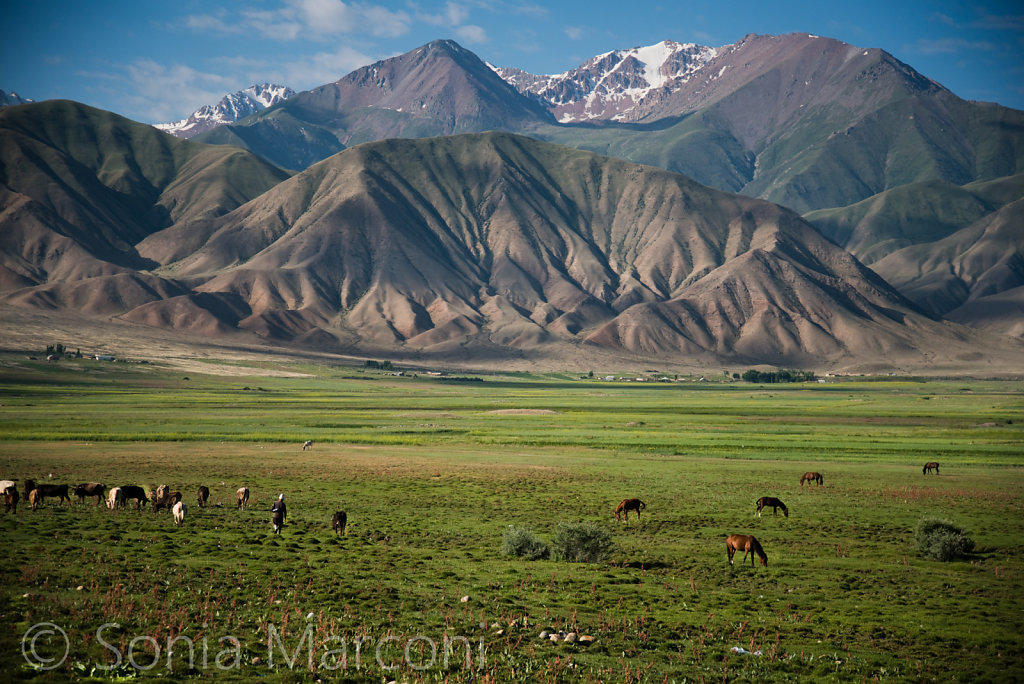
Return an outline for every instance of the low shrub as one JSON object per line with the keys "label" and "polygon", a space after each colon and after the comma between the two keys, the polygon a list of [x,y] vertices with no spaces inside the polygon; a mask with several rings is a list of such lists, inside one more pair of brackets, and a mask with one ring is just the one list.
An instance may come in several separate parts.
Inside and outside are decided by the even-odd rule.
{"label": "low shrub", "polygon": [[602,562],[610,556],[613,544],[610,533],[593,523],[584,522],[582,523],[558,523],[552,544],[552,553],[555,559],[573,562]]}
{"label": "low shrub", "polygon": [[528,528],[510,525],[504,530],[501,550],[503,555],[520,557],[529,560],[538,560],[547,559],[550,555],[550,546],[534,534],[532,530]]}
{"label": "low shrub", "polygon": [[974,548],[974,542],[963,529],[949,521],[932,518],[924,518],[919,521],[915,533],[915,537],[918,553],[928,558],[941,561],[948,561],[968,555]]}

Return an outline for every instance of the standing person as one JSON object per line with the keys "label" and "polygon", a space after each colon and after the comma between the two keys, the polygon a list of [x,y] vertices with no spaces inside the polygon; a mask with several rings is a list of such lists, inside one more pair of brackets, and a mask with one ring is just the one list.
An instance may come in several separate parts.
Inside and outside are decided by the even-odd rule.
{"label": "standing person", "polygon": [[278,500],[272,505],[271,512],[273,513],[272,522],[275,534],[279,534],[286,517],[286,508],[283,493],[280,493]]}

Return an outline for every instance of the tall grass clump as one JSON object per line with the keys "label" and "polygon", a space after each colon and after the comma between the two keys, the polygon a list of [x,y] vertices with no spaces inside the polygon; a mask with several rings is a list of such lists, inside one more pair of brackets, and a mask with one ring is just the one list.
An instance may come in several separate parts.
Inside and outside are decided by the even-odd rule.
{"label": "tall grass clump", "polygon": [[503,555],[520,557],[529,560],[542,560],[550,557],[550,546],[535,535],[531,529],[524,527],[510,525],[504,530],[501,551]]}
{"label": "tall grass clump", "polygon": [[552,543],[552,555],[557,560],[565,560],[571,562],[588,562],[595,563],[605,561],[610,556],[613,545],[610,533],[591,522],[582,523],[558,523]]}
{"label": "tall grass clump", "polygon": [[948,561],[965,556],[973,550],[974,542],[964,530],[950,521],[932,518],[922,518],[918,523],[915,533],[915,537],[918,553],[925,557],[940,561]]}

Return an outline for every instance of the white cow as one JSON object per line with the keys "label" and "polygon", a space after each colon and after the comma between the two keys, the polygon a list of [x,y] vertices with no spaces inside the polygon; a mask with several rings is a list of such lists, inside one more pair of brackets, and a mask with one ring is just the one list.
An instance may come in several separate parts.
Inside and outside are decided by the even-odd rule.
{"label": "white cow", "polygon": [[107,507],[112,510],[116,508],[122,507],[125,505],[125,501],[123,493],[120,487],[115,487],[109,490],[107,498]]}
{"label": "white cow", "polygon": [[183,502],[179,501],[172,507],[172,512],[175,525],[181,527],[188,509]]}

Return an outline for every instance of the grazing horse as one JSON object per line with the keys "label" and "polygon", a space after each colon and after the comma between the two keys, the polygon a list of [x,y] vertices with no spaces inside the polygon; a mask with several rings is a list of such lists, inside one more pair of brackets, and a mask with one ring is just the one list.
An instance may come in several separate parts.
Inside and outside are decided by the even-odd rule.
{"label": "grazing horse", "polygon": [[209,496],[209,488],[206,486],[200,486],[198,489],[197,498],[198,504],[200,508],[206,507],[205,506]]}
{"label": "grazing horse", "polygon": [[736,551],[743,550],[744,552],[743,562],[745,562],[748,553],[750,554],[752,567],[754,567],[754,554],[756,553],[760,559],[761,565],[766,567],[768,563],[767,557],[763,549],[758,541],[755,537],[748,535],[738,535],[734,534],[727,537],[726,542],[727,552],[730,565],[733,565],[733,557]]}
{"label": "grazing horse", "polygon": [[237,509],[241,509],[246,507],[249,499],[249,489],[246,487],[242,487],[237,490],[236,495],[237,505]]}
{"label": "grazing horse", "polygon": [[936,475],[940,474],[939,473],[939,462],[929,462],[924,465],[923,470],[923,474],[927,474],[929,471],[934,470]]}
{"label": "grazing horse", "polygon": [[338,532],[338,534],[344,534],[346,529],[347,521],[347,514],[343,511],[334,512],[332,519],[332,527],[334,531]]}
{"label": "grazing horse", "polygon": [[802,488],[806,480],[807,483],[816,482],[819,486],[823,484],[823,477],[820,473],[816,472],[806,472],[801,478],[800,483]]}
{"label": "grazing horse", "polygon": [[646,507],[646,504],[637,498],[623,499],[615,509],[615,517],[618,522],[620,519],[620,514],[624,515],[626,521],[628,521],[628,514],[631,510],[636,512],[637,519],[640,520],[640,511]]}
{"label": "grazing horse", "polygon": [[781,508],[786,518],[788,516],[788,510],[785,504],[777,498],[773,497],[761,497],[756,503],[756,513],[757,517],[761,517],[762,508],[763,509],[769,506],[773,508],[773,515],[777,515],[777,509]]}
{"label": "grazing horse", "polygon": [[303,445],[302,449],[304,451],[308,449],[311,449],[313,445],[313,441],[311,440],[306,440]]}

